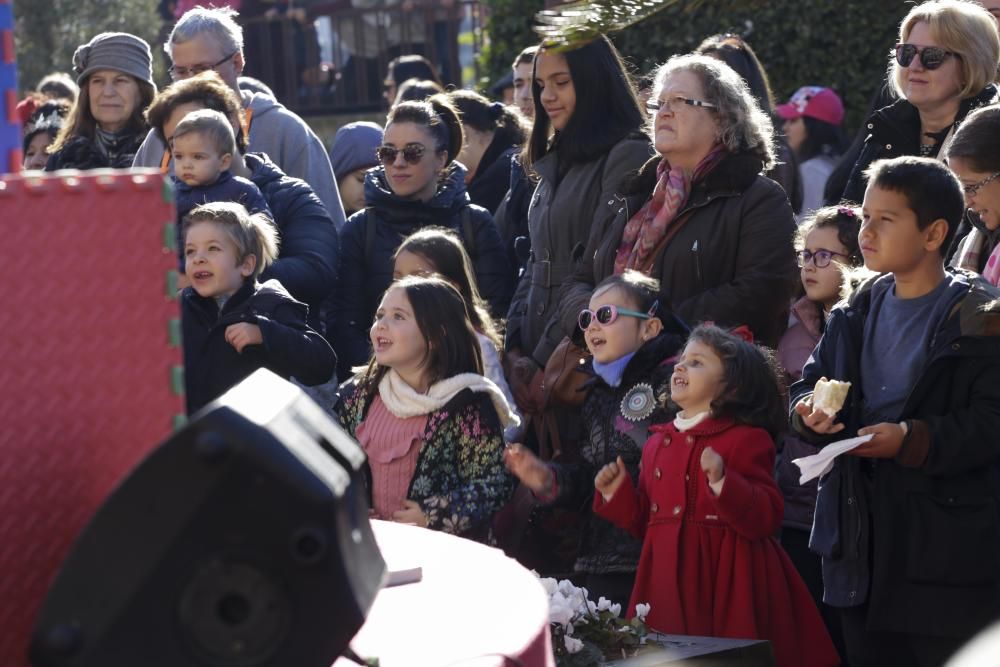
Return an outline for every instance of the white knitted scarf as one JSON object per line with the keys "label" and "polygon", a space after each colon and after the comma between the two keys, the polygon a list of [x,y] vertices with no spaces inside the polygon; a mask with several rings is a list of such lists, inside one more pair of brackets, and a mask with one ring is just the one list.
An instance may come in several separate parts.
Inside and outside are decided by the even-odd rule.
{"label": "white knitted scarf", "polygon": [[390,369],[381,380],[378,387],[380,398],[388,410],[397,418],[407,418],[431,413],[443,407],[458,393],[465,389],[488,394],[504,427],[518,425],[520,420],[511,408],[499,387],[489,379],[475,373],[463,373],[438,382],[431,386],[426,394],[419,393],[403,380],[396,371]]}

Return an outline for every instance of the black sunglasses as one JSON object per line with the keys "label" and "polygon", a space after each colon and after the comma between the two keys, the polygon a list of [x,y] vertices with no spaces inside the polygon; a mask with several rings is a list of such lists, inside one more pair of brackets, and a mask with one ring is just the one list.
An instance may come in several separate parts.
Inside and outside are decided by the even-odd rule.
{"label": "black sunglasses", "polygon": [[379,146],[375,152],[377,158],[385,167],[395,162],[397,155],[401,152],[406,163],[414,165],[420,162],[426,150],[422,144],[413,143],[407,145],[401,149],[391,146]]}
{"label": "black sunglasses", "polygon": [[948,57],[958,55],[940,47],[929,46],[921,48],[913,44],[904,43],[895,45],[895,57],[898,64],[902,67],[909,67],[915,57],[919,55],[923,67],[928,70],[934,70],[940,67]]}

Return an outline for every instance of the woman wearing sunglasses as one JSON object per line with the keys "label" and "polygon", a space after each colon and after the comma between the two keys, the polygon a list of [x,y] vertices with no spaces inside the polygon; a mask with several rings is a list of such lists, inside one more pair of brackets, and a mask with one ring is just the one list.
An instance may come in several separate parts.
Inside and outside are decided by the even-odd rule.
{"label": "woman wearing sunglasses", "polygon": [[992,285],[1000,285],[1000,106],[995,105],[972,112],[956,133],[954,140],[948,148],[948,165],[962,182],[965,194],[967,213],[956,234],[950,265],[979,273]]}
{"label": "woman wearing sunglasses", "polygon": [[900,25],[899,40],[892,53],[890,83],[900,99],[890,105],[875,112],[867,121],[869,134],[843,194],[844,201],[861,203],[864,197],[866,168],[876,160],[907,155],[943,158],[957,128],[972,110],[997,101],[997,90],[993,83],[1000,58],[1000,44],[995,21],[989,12],[976,3],[956,0],[930,0],[911,9]]}
{"label": "woman wearing sunglasses", "polygon": [[622,185],[621,196],[616,201],[617,214],[603,235],[592,237],[579,269],[561,299],[560,324],[568,334],[595,283],[631,268],[658,279],[663,287],[662,302],[686,322],[714,321],[724,327],[748,325],[756,339],[773,348],[785,328],[796,272],[793,238],[795,224],[787,196],[778,184],[761,174],[774,163],[772,122],[754,99],[742,77],[720,61],[700,54],[673,57],[657,71],[655,93],[649,103],[654,143],[658,154]]}
{"label": "woman wearing sunglasses", "polygon": [[394,254],[404,238],[424,227],[437,226],[452,229],[460,236],[473,262],[480,291],[495,317],[505,312],[513,290],[508,258],[490,213],[470,202],[465,183],[466,168],[455,160],[463,145],[463,132],[457,111],[446,95],[435,95],[425,102],[409,101],[394,106],[389,112],[382,143],[375,152],[380,166],[366,172],[364,188],[366,207],[350,217],[341,232],[341,261],[333,305],[332,343],[338,355],[338,376],[348,378],[352,367],[365,363],[370,356],[369,329],[382,295],[392,281]]}

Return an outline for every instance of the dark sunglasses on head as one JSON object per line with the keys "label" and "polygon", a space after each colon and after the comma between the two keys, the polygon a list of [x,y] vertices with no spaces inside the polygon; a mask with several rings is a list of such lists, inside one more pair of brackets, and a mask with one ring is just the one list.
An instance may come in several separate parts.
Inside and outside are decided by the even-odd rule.
{"label": "dark sunglasses on head", "polygon": [[620,316],[628,316],[640,319],[650,319],[655,313],[658,306],[658,301],[653,304],[648,312],[644,313],[628,309],[620,308],[614,305],[603,305],[599,307],[594,311],[587,309],[581,310],[578,320],[578,324],[581,330],[587,330],[596,317],[597,322],[603,325],[609,325],[615,321]]}
{"label": "dark sunglasses on head", "polygon": [[909,67],[915,57],[919,55],[923,67],[928,70],[934,70],[940,67],[948,57],[958,55],[940,47],[929,46],[921,48],[913,44],[904,43],[895,45],[895,55],[897,63],[902,67]]}
{"label": "dark sunglasses on head", "polygon": [[387,166],[395,162],[397,155],[401,152],[406,163],[411,164],[416,164],[420,162],[424,154],[426,149],[422,144],[408,144],[402,149],[398,149],[392,146],[379,146],[376,150],[376,156],[380,163]]}

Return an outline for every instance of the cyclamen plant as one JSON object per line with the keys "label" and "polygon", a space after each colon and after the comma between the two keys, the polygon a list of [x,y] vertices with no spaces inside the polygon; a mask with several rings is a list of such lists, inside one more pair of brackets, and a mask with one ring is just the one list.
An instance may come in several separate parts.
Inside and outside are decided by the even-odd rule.
{"label": "cyclamen plant", "polygon": [[569,580],[538,577],[550,598],[549,615],[553,644],[557,665],[564,667],[604,664],[607,660],[625,658],[635,654],[642,645],[647,629],[644,621],[650,610],[650,604],[637,604],[634,618],[626,619],[621,617],[621,605],[601,597],[596,603],[590,600],[587,589],[574,586]]}

